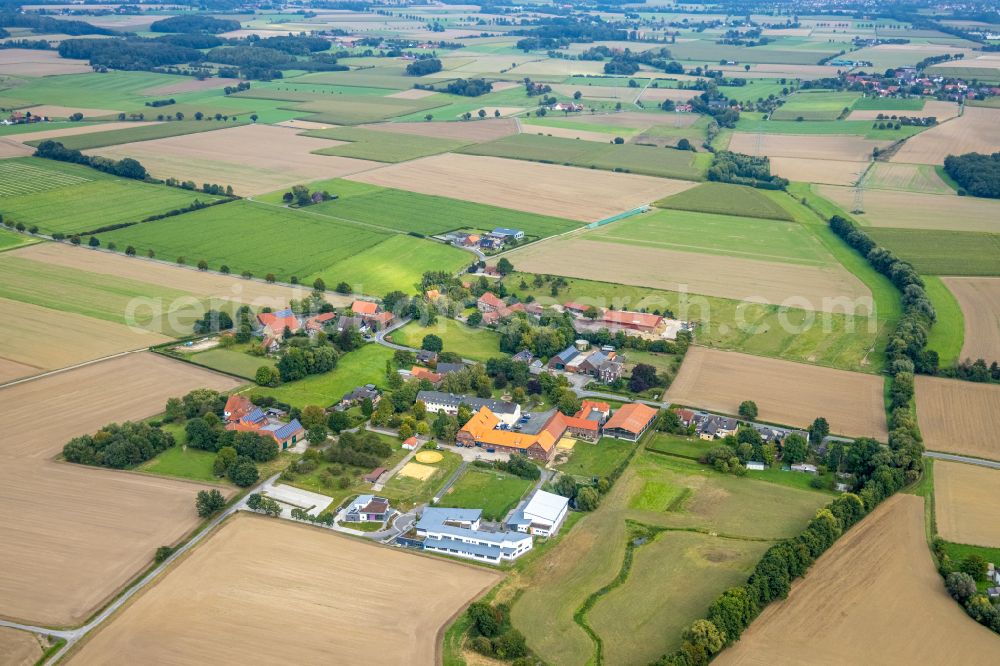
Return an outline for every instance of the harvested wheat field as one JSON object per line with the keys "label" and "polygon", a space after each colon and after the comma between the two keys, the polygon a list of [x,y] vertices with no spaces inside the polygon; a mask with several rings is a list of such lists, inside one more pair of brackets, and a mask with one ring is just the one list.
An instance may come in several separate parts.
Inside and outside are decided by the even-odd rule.
{"label": "harvested wheat field", "polygon": [[383,123],[369,124],[359,126],[365,129],[445,139],[466,140],[472,142],[488,142],[518,133],[516,120],[510,119],[485,119],[480,121],[468,122],[417,122]]}
{"label": "harvested wheat field", "polygon": [[1000,484],[1000,470],[979,466],[941,460],[935,460],[934,465],[934,484],[936,517],[938,531],[943,538],[953,542],[1000,548],[1000,499],[996,491]]}
{"label": "harvested wheat field", "polygon": [[859,120],[869,121],[878,120],[880,113],[883,118],[894,116],[901,117],[934,117],[940,122],[956,117],[958,113],[958,103],[933,100],[928,100],[922,110],[853,110],[846,119],[850,121]]}
{"label": "harvested wheat field", "polygon": [[438,94],[436,91],[430,90],[425,90],[413,88],[413,89],[404,90],[386,95],[385,97],[401,99],[421,99]]}
{"label": "harvested wheat field", "polygon": [[814,565],[804,578],[794,583],[787,599],[769,605],[743,635],[740,641],[720,654],[714,663],[724,666],[772,666],[776,664],[809,664],[813,666],[852,664],[879,664],[885,666],[907,666],[911,664],[943,664],[984,665],[995,664],[1000,638],[968,617],[960,606],[949,597],[931,559],[924,533],[923,500],[917,496],[896,494],[836,542]]}
{"label": "harvested wheat field", "polygon": [[[952,194],[928,194],[913,192],[867,189],[864,194],[864,213],[853,215],[860,223],[876,227],[970,231],[1000,233],[1000,201],[973,197],[962,197]],[[854,192],[852,188],[821,185],[815,188],[816,192],[833,201],[846,210],[853,206]]]}
{"label": "harvested wheat field", "polygon": [[938,175],[933,166],[925,165],[884,162],[873,162],[871,170],[866,174],[865,187],[869,189],[885,189],[928,194],[938,194],[951,195],[956,192]]}
{"label": "harvested wheat field", "polygon": [[25,157],[33,155],[35,149],[25,145],[12,136],[0,137],[0,159],[20,157]]}
{"label": "harvested wheat field", "polygon": [[191,77],[185,77],[181,80],[145,89],[141,94],[156,97],[191,92],[196,92],[237,85],[241,81],[238,79],[213,77],[202,79]]}
{"label": "harvested wheat field", "polygon": [[229,128],[101,148],[85,152],[117,159],[131,157],[138,160],[156,177],[232,185],[237,194],[244,195],[262,193],[304,182],[337,177],[378,166],[376,162],[347,158],[311,154],[316,150],[337,145],[329,140],[302,136],[294,129],[269,125],[251,124]]}
{"label": "harvested wheat field", "polygon": [[693,187],[696,183],[669,179],[537,163],[492,157],[451,154],[441,154],[347,176],[351,180],[422,193],[461,199],[489,205],[588,222],[603,219]]}
{"label": "harvested wheat field", "polygon": [[35,366],[24,364],[4,358],[0,358],[0,385],[12,380],[39,373],[41,369]]}
{"label": "harvested wheat field", "polygon": [[867,287],[840,265],[812,266],[764,261],[735,257],[591,240],[578,236],[570,238],[559,238],[518,248],[506,255],[521,271],[556,275],[757,302],[786,305],[807,310],[844,312],[840,298],[857,305],[854,314],[867,315],[871,310],[871,294]]}
{"label": "harvested wheat field", "polygon": [[118,110],[110,109],[73,107],[54,105],[40,105],[24,109],[24,111],[30,111],[33,115],[54,118],[58,118],[65,119],[77,112],[82,113],[85,119],[90,119],[94,117],[106,116],[118,113]]}
{"label": "harvested wheat field", "polygon": [[[9,136],[4,138],[13,141],[22,142],[42,140],[46,139],[122,129],[130,129],[150,125],[161,124],[157,122],[145,122],[116,121],[112,122],[103,122],[78,126],[68,126],[52,129],[42,129],[45,125],[39,125],[39,131],[27,132]],[[35,148],[27,147],[33,154]]]}
{"label": "harvested wheat field", "polygon": [[71,437],[94,431],[109,422],[142,419],[161,411],[167,398],[201,387],[229,390],[238,384],[231,379],[197,367],[146,353],[122,357],[0,389],[0,401],[11,414],[46,414],[46,419],[12,419],[0,444],[0,505],[8,509],[0,514],[0,533],[7,535],[0,551],[0,616],[46,625],[74,625],[83,621],[136,574],[150,564],[156,548],[177,542],[200,522],[193,505],[194,494],[206,485],[133,473],[81,466],[52,460]]}
{"label": "harvested wheat field", "polygon": [[964,314],[965,336],[960,358],[1000,360],[1000,278],[943,277],[942,280],[958,301]]}
{"label": "harvested wheat field", "polygon": [[891,162],[926,164],[943,164],[945,157],[970,152],[990,153],[1000,151],[1000,109],[966,106],[962,115],[911,137],[903,145],[891,158]]}
{"label": "harvested wheat field", "polygon": [[0,627],[0,666],[33,666],[44,655],[41,645],[34,634],[5,627]]}
{"label": "harvested wheat field", "polygon": [[759,410],[759,418],[763,421],[799,427],[808,427],[816,417],[823,416],[828,420],[833,433],[848,436],[886,438],[887,430],[883,400],[883,380],[881,376],[846,371],[694,346],[688,351],[679,373],[666,394],[671,402],[728,414],[737,414],[739,404],[746,399],[755,401]]}
{"label": "harvested wheat field", "polygon": [[[8,255],[85,271],[162,285],[169,285],[172,289],[187,292],[199,299],[213,298],[234,301],[250,305],[255,309],[262,307],[280,308],[287,306],[290,299],[300,300],[310,293],[309,288],[269,284],[261,280],[248,280],[233,276],[200,271],[190,267],[181,267],[169,262],[155,261],[113,253],[95,252],[61,243],[43,243],[11,251]],[[326,300],[337,307],[350,305],[352,298],[329,291],[325,295]]]}
{"label": "harvested wheat field", "polygon": [[729,146],[729,150],[746,154],[773,157],[790,157],[820,160],[838,160],[856,162],[865,162],[871,159],[873,148],[885,148],[893,142],[871,140],[856,136],[793,135],[787,134],[759,134],[743,132],[737,132],[732,135]]}
{"label": "harvested wheat field", "polygon": [[762,63],[760,64],[752,64],[749,72],[745,71],[743,65],[713,66],[713,69],[719,69],[726,72],[726,76],[738,78],[775,78],[779,77],[798,78],[808,80],[831,77],[835,77],[839,74],[836,66],[789,64],[774,64]]}
{"label": "harvested wheat field", "polygon": [[[321,529],[245,514],[233,517],[93,636],[68,661],[73,664],[105,664],[109,662],[172,664],[212,663],[216,664],[267,663],[324,664],[334,659],[340,665],[434,664],[440,661],[437,645],[444,625],[475,597],[498,582],[502,574],[482,568],[417,555],[348,538]],[[373,576],[358,576],[361,568],[379,572]]]}
{"label": "harvested wheat field", "polygon": [[87,60],[69,59],[61,58],[56,50],[14,49],[2,49],[0,53],[0,74],[37,77],[46,76],[92,72],[93,70]]}
{"label": "harvested wheat field", "polygon": [[581,130],[559,127],[522,123],[521,128],[521,132],[525,134],[540,134],[562,138],[577,139],[602,143],[607,143],[613,139],[614,135],[611,133],[600,132],[588,130]]}
{"label": "harvested wheat field", "polygon": [[17,364],[0,366],[0,373],[21,371],[7,380],[60,368],[126,351],[134,350],[169,341],[169,337],[148,331],[74,313],[42,307],[24,302],[0,298],[0,316],[4,321],[4,345],[0,353],[0,361]]}
{"label": "harvested wheat field", "polygon": [[869,166],[869,162],[862,162],[791,157],[770,157],[772,173],[794,181],[835,185],[853,185]]}
{"label": "harvested wheat field", "polygon": [[701,94],[701,91],[672,88],[653,88],[649,87],[644,90],[639,98],[642,101],[653,102],[659,104],[666,100],[671,100],[677,103],[686,103],[697,95]]}
{"label": "harvested wheat field", "polygon": [[1000,460],[1000,440],[996,435],[1000,430],[1000,385],[968,382],[918,375],[916,379],[916,401],[918,421],[926,449],[989,459]]}
{"label": "harvested wheat field", "polygon": [[309,130],[316,130],[327,129],[335,126],[328,123],[321,123],[312,121],[295,119],[291,119],[274,124],[277,126],[291,128],[304,131]]}

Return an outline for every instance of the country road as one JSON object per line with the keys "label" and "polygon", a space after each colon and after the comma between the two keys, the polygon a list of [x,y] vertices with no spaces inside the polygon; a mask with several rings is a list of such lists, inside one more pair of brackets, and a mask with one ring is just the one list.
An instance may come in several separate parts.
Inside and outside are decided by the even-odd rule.
{"label": "country road", "polygon": [[1000,469],[1000,462],[971,457],[964,456],[933,451],[924,451],[923,456],[929,458],[962,463],[986,467],[996,469]]}

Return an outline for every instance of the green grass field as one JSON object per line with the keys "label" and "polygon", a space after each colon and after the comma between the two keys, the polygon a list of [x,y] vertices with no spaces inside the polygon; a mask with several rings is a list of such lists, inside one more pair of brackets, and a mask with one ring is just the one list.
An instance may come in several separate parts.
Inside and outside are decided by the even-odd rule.
{"label": "green grass field", "polygon": [[613,242],[646,247],[737,257],[749,259],[814,266],[833,266],[836,262],[820,242],[803,226],[796,223],[727,214],[700,213],[683,210],[660,210],[655,212],[629,218],[587,233],[587,239]]}
{"label": "green grass field", "polygon": [[937,276],[922,276],[926,286],[927,294],[933,305],[937,314],[937,319],[933,326],[928,337],[927,348],[938,353],[940,365],[944,367],[952,366],[960,360],[961,352],[964,342],[965,325],[963,312],[958,302],[942,281]]}
{"label": "green grass field", "polygon": [[647,450],[695,460],[699,460],[715,443],[697,438],[660,432],[656,432],[648,441],[646,445]]}
{"label": "green grass field", "polygon": [[870,236],[880,244],[893,251],[901,258],[911,262],[919,273],[933,275],[956,275],[991,276],[1000,275],[1000,234],[972,232],[880,228],[866,228]]}
{"label": "green grass field", "polygon": [[214,453],[179,445],[168,449],[151,460],[139,466],[138,471],[164,476],[169,476],[210,483],[225,483],[213,474]]}
{"label": "green grass field", "polygon": [[260,357],[253,356],[243,351],[218,347],[186,356],[191,362],[205,367],[252,380],[254,379],[259,368],[266,365],[273,366],[273,361]]}
{"label": "green grass field", "polygon": [[405,510],[417,505],[429,502],[435,493],[441,486],[460,466],[462,459],[460,455],[451,451],[441,450],[443,458],[440,462],[427,465],[437,470],[432,476],[423,481],[412,477],[397,475],[392,478],[379,493],[391,501],[393,506]]}
{"label": "green grass field", "polygon": [[850,110],[861,96],[857,93],[847,92],[815,91],[798,91],[793,95],[789,96],[785,104],[777,109],[771,116],[776,120],[795,120],[802,118],[807,121],[830,121],[835,120],[841,116],[845,108]]}
{"label": "green grass field", "polygon": [[328,129],[316,130],[305,133],[309,136],[351,142],[347,144],[321,149],[316,154],[358,158],[391,163],[407,161],[421,157],[455,150],[470,143],[462,140],[450,140],[354,127],[333,127]]}
{"label": "green grass field", "polygon": [[799,122],[793,120],[762,120],[753,118],[748,115],[737,122],[736,131],[752,133],[806,135],[856,135],[875,140],[897,140],[909,137],[922,131],[927,128],[917,126],[901,126],[899,130],[873,128],[873,121],[844,121],[838,120]]}
{"label": "green grass field", "polygon": [[628,441],[604,437],[594,444],[583,441],[577,441],[570,454],[570,459],[559,467],[561,472],[574,476],[587,478],[608,476],[625,460],[637,444]]}
{"label": "green grass field", "polygon": [[919,111],[923,109],[925,105],[925,100],[921,98],[898,99],[894,98],[868,97],[862,97],[855,102],[852,108],[856,110],[900,110]]}
{"label": "green grass field", "polygon": [[452,319],[440,317],[436,323],[428,327],[423,327],[417,322],[412,322],[391,334],[392,342],[419,349],[424,337],[429,334],[437,335],[443,340],[443,351],[458,353],[463,357],[476,361],[482,361],[502,355],[499,349],[499,334],[492,330],[483,328],[471,328]]}
{"label": "green grass field", "polygon": [[484,155],[568,165],[691,180],[701,179],[707,166],[705,156],[687,151],[630,144],[617,145],[583,140],[525,134],[518,134],[488,143],[468,146],[459,151],[467,154]]}
{"label": "green grass field", "polygon": [[0,228],[0,252],[37,243],[39,240],[23,234]]}
{"label": "green grass field", "polygon": [[0,212],[7,218],[29,226],[37,225],[43,233],[79,233],[118,223],[137,222],[147,217],[190,205],[194,201],[211,202],[220,197],[115,177],[83,166],[34,158],[22,158],[0,161]]}
{"label": "green grass field", "polygon": [[657,207],[671,209],[739,216],[792,221],[792,216],[783,208],[759,191],[751,187],[713,182],[708,182],[653,203]]}
{"label": "green grass field", "polygon": [[[222,121],[200,121],[189,120],[140,125],[135,127],[61,137],[56,139],[68,149],[86,150],[127,143],[150,140],[201,132],[210,131],[246,123],[234,123]],[[37,145],[40,141],[28,141],[28,145]]]}
{"label": "green grass field", "polygon": [[502,520],[532,486],[532,481],[502,472],[470,466],[450,489],[446,495],[440,499],[436,506],[477,509],[483,509],[483,517],[487,520]]}

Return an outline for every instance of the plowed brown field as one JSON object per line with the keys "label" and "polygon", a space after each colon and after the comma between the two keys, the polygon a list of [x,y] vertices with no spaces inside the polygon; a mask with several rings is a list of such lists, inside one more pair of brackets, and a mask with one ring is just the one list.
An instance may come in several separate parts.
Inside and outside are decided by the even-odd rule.
{"label": "plowed brown field", "polygon": [[1000,385],[976,383],[917,375],[916,380],[916,400],[918,421],[927,449],[990,459],[1000,460],[1000,438],[996,437],[1000,429]]}
{"label": "plowed brown field", "polygon": [[[174,664],[266,663],[363,665],[430,664],[441,661],[436,649],[443,626],[467,603],[501,579],[497,571],[416,555],[348,538],[321,529],[245,514],[233,517],[82,646],[68,661],[72,664],[141,663]],[[359,575],[359,570],[372,571],[375,575]]]}
{"label": "plowed brown field", "polygon": [[699,347],[691,347],[676,378],[666,394],[671,402],[736,415],[740,403],[745,400],[755,400],[759,410],[759,418],[764,421],[806,428],[816,417],[823,416],[828,420],[832,432],[848,436],[865,436],[886,439],[887,430],[883,401],[883,379],[877,376]]}
{"label": "plowed brown field", "polygon": [[942,280],[958,301],[963,312],[965,325],[965,336],[960,358],[1000,360],[1000,278],[943,277]]}
{"label": "plowed brown field", "polygon": [[937,460],[934,463],[934,478],[935,506],[938,531],[943,538],[953,542],[993,547],[1000,547],[1000,497],[996,492],[1000,484],[1000,470],[974,465]]}
{"label": "plowed brown field", "polygon": [[880,664],[886,666],[908,666],[912,664],[960,664],[972,666],[995,664],[1000,638],[965,615],[961,607],[949,597],[931,559],[924,533],[923,499],[912,495],[895,495],[835,543],[829,551],[821,556],[804,578],[794,584],[788,598],[766,608],[735,645],[724,651],[714,662],[723,666],[764,666],[806,664],[813,666],[840,666],[844,664]]}

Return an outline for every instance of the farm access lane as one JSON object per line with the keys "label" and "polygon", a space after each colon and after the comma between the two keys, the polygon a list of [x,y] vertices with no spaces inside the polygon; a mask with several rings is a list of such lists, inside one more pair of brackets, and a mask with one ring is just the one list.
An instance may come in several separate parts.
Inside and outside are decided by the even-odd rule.
{"label": "farm access lane", "polygon": [[930,451],[924,451],[923,456],[929,458],[981,466],[996,469],[1000,469],[1000,462],[953,454]]}

